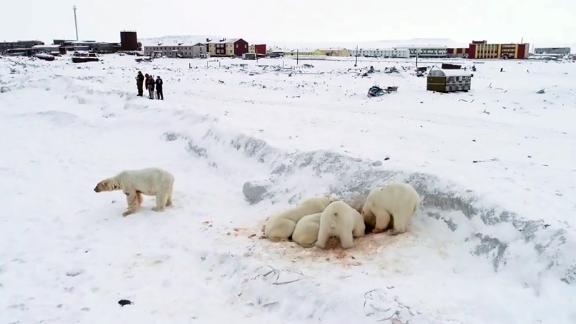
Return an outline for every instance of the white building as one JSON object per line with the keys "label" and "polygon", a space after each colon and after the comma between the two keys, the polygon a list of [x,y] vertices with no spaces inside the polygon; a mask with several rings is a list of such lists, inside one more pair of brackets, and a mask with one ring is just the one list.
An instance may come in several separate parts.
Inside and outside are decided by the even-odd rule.
{"label": "white building", "polygon": [[356,49],[350,50],[352,56],[367,57],[371,57],[394,58],[408,58],[410,55],[409,50],[404,48],[391,48],[387,49],[358,49],[357,53]]}
{"label": "white building", "polygon": [[206,58],[207,56],[206,45],[199,43],[195,45],[183,45],[179,44],[175,45],[167,45],[145,46],[144,49],[144,55],[154,57],[159,57],[184,58]]}
{"label": "white building", "polygon": [[443,58],[448,57],[448,53],[447,48],[443,47],[410,47],[412,48],[408,48],[410,55],[410,57],[414,57],[418,56],[424,58]]}

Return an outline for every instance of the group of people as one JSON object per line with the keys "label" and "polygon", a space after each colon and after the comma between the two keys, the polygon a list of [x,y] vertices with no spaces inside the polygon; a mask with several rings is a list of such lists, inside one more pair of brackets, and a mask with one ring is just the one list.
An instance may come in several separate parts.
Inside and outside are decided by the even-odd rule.
{"label": "group of people", "polygon": [[158,76],[154,80],[154,76],[147,74],[143,75],[141,71],[139,71],[136,77],[138,92],[138,96],[143,96],[143,91],[144,85],[149,93],[149,99],[154,99],[154,97],[160,100],[164,100],[163,93],[163,80]]}

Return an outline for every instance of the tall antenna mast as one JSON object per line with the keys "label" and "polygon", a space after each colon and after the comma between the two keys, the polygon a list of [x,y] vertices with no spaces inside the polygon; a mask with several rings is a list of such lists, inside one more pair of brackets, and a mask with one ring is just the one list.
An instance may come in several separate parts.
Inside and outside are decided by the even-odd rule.
{"label": "tall antenna mast", "polygon": [[80,40],[79,39],[78,36],[77,19],[76,11],[77,9],[76,5],[73,6],[74,16],[75,25],[76,37],[76,41]]}

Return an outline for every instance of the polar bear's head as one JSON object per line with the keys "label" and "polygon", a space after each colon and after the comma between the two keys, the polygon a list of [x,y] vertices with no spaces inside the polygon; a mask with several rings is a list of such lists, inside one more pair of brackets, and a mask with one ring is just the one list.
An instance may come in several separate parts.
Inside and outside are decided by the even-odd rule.
{"label": "polar bear's head", "polygon": [[94,189],[95,192],[120,190],[120,184],[114,179],[110,178],[99,182]]}

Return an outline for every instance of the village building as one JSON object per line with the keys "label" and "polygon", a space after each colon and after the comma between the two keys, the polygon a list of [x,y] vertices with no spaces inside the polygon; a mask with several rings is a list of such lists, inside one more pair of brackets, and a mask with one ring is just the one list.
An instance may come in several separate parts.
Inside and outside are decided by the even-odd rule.
{"label": "village building", "polygon": [[443,47],[412,47],[408,48],[410,55],[410,57],[415,57],[417,56],[423,58],[443,58],[448,57],[448,55],[447,48]]}
{"label": "village building", "polygon": [[263,57],[267,55],[267,51],[266,44],[252,44],[254,45],[249,45],[249,49],[248,53],[256,54],[259,57]]}
{"label": "village building", "polygon": [[244,53],[249,53],[249,47],[247,42],[240,38],[238,39],[223,39],[216,41],[209,41],[205,44],[208,54],[212,57],[242,57]]}
{"label": "village building", "polygon": [[468,58],[468,48],[447,48],[447,56],[450,58]]}
{"label": "village building", "polygon": [[349,50],[344,48],[328,48],[326,49],[318,49],[314,51],[314,55],[329,56],[337,56],[342,57],[351,56],[351,54]]}
{"label": "village building", "polygon": [[473,41],[469,44],[468,53],[468,58],[475,59],[524,59],[528,58],[529,50],[529,44],[525,43],[492,44],[487,43],[484,39],[483,41]]}
{"label": "village building", "polygon": [[186,45],[180,44],[166,45],[144,46],[144,56],[157,57],[182,58],[205,58],[208,56],[206,50],[206,45],[199,43],[193,45]]}
{"label": "village building", "polygon": [[26,41],[4,42],[0,42],[0,53],[3,53],[9,50],[20,49],[31,49],[33,46],[38,45],[44,45],[44,43],[40,41],[35,40],[31,40],[30,41]]}
{"label": "village building", "polygon": [[375,58],[379,57],[386,58],[409,58],[409,50],[405,48],[390,48],[388,49],[357,49],[359,50],[354,49],[350,51],[351,56],[369,57],[373,57]]}
{"label": "village building", "polygon": [[570,55],[571,51],[571,47],[550,47],[546,48],[535,48],[534,53],[537,54],[548,55],[559,56],[563,56]]}

